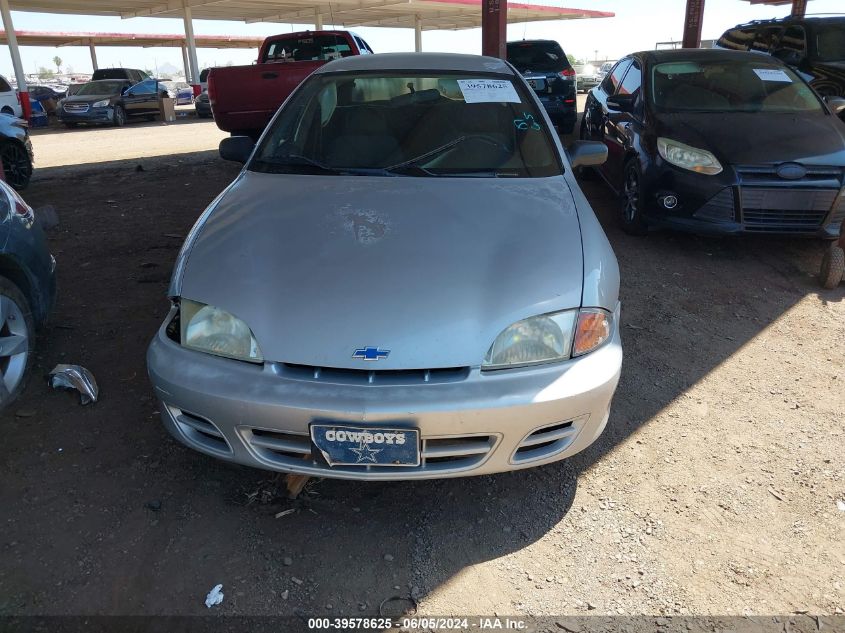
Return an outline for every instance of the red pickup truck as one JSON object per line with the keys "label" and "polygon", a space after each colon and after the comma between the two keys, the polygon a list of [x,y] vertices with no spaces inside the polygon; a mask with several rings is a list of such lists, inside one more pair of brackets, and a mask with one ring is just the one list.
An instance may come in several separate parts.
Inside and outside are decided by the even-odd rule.
{"label": "red pickup truck", "polygon": [[256,139],[279,107],[300,83],[318,67],[330,61],[351,55],[372,54],[372,50],[362,38],[348,31],[308,31],[271,36],[262,43],[257,64],[247,66],[221,67],[212,68],[208,75],[208,94],[215,122],[220,129],[235,134],[248,135]]}

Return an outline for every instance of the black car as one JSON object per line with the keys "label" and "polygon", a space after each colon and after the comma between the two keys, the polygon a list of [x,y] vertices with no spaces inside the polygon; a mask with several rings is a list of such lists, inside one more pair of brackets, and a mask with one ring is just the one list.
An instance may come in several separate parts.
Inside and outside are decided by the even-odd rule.
{"label": "black car", "polygon": [[650,224],[707,233],[784,233],[836,237],[845,216],[845,126],[833,115],[845,102],[834,97],[824,101],[795,72],[775,58],[729,50],[683,50],[638,52],[620,60],[588,97],[580,131],[581,140],[603,140],[608,148],[608,161],[597,170],[622,199],[619,217],[623,229],[634,234],[644,233]]}
{"label": "black car", "polygon": [[195,98],[194,102],[196,113],[199,118],[208,118],[212,117],[212,112],[209,97],[206,89]]}
{"label": "black car", "polygon": [[13,401],[23,387],[32,359],[36,330],[45,323],[55,300],[56,286],[55,276],[56,262],[50,252],[38,217],[22,198],[4,183],[0,183],[0,305],[0,394],[0,410]]}
{"label": "black car", "polygon": [[128,81],[133,84],[138,83],[150,78],[148,73],[139,69],[123,68],[104,68],[100,69],[96,69],[93,74],[91,80],[95,81],[107,79],[120,79]]}
{"label": "black car", "polygon": [[553,124],[563,133],[572,133],[577,117],[576,90],[576,73],[560,45],[552,40],[524,40],[507,43],[507,59],[525,78],[543,104]]}
{"label": "black car", "polygon": [[805,17],[792,16],[784,19],[757,21],[739,25],[725,32],[718,40],[717,46],[725,49],[755,52],[772,55],[798,71],[820,95],[845,97],[845,16]]}
{"label": "black car", "polygon": [[69,128],[75,127],[79,124],[111,124],[122,127],[130,117],[142,117],[152,121],[160,112],[159,99],[168,96],[167,88],[154,79],[148,79],[134,85],[129,80],[98,80],[87,83],[74,95],[61,101],[57,110],[57,117]]}
{"label": "black car", "polygon": [[5,180],[16,190],[21,191],[27,187],[33,172],[33,151],[29,136],[27,123],[23,120],[10,115],[0,115],[0,162],[2,166]]}

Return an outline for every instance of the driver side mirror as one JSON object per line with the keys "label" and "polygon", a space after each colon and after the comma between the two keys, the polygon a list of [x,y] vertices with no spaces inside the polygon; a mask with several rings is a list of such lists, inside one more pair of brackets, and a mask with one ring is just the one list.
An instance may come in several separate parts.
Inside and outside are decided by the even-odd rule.
{"label": "driver side mirror", "polygon": [[581,166],[597,166],[605,163],[608,156],[608,151],[607,147],[604,143],[595,141],[580,141],[575,141],[567,148],[567,152],[571,166],[574,168]]}
{"label": "driver side mirror", "polygon": [[636,95],[615,95],[607,98],[606,103],[608,109],[619,112],[626,112],[628,113],[633,112]]}
{"label": "driver side mirror", "polygon": [[825,96],[824,99],[827,105],[831,110],[835,114],[839,114],[845,111],[845,98],[840,97],[836,96]]}
{"label": "driver side mirror", "polygon": [[244,164],[247,161],[255,146],[254,140],[247,136],[231,136],[222,140],[219,145],[219,153],[222,159]]}

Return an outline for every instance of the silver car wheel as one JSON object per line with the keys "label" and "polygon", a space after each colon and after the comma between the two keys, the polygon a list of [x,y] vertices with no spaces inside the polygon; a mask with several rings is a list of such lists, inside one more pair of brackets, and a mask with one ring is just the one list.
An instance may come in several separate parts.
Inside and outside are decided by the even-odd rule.
{"label": "silver car wheel", "polygon": [[634,221],[638,212],[639,198],[639,180],[638,175],[635,169],[628,169],[626,175],[624,190],[625,198],[625,217],[630,222]]}
{"label": "silver car wheel", "polygon": [[0,294],[0,379],[0,403],[4,403],[16,390],[23,379],[26,370],[29,353],[29,341],[30,335],[22,308],[9,296]]}

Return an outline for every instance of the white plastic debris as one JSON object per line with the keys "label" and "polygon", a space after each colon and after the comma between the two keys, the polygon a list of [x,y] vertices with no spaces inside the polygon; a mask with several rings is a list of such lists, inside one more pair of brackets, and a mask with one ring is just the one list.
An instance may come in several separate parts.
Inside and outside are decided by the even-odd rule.
{"label": "white plastic debris", "polygon": [[50,386],[55,388],[75,390],[79,391],[82,405],[97,401],[99,389],[96,381],[90,371],[80,365],[57,364],[49,374]]}
{"label": "white plastic debris", "polygon": [[224,596],[222,591],[223,585],[221,584],[216,584],[213,588],[208,594],[205,601],[205,604],[207,608],[221,604],[223,600]]}
{"label": "white plastic debris", "polygon": [[839,511],[844,512],[845,512],[845,500],[840,499],[838,500],[837,501],[837,507]]}

